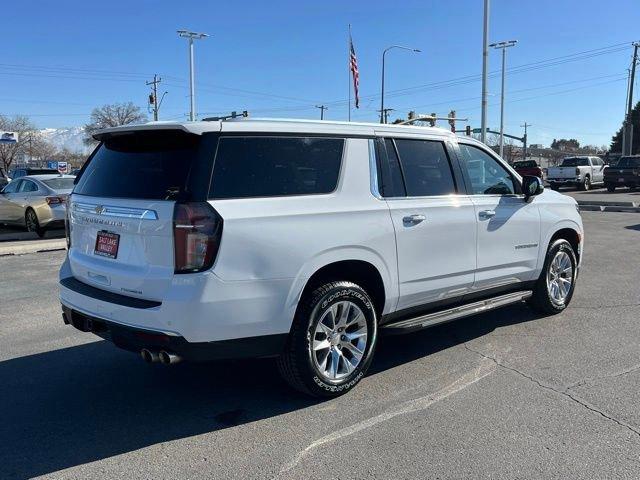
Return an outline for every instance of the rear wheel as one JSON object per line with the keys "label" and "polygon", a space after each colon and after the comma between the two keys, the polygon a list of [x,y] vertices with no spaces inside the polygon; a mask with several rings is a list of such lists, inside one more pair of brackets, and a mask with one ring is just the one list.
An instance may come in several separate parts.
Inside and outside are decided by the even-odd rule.
{"label": "rear wheel", "polygon": [[542,272],[534,288],[533,294],[528,303],[535,309],[543,313],[555,314],[564,310],[571,301],[574,291],[577,272],[577,262],[576,255],[570,243],[564,239],[558,239],[549,246]]}
{"label": "rear wheel", "polygon": [[558,191],[559,189],[559,185],[554,183],[551,183],[550,186],[551,189],[555,191]]}
{"label": "rear wheel", "polygon": [[306,394],[321,397],[334,397],[345,393],[354,387],[364,376],[372,360],[377,338],[377,318],[373,303],[366,291],[354,283],[342,281],[328,283],[314,290],[299,306],[285,351],[280,357],[278,363],[279,370],[284,379],[294,388]]}
{"label": "rear wheel", "polygon": [[38,220],[37,215],[33,209],[30,208],[25,211],[25,223],[26,227],[29,232],[34,232],[41,238],[43,238],[45,233],[45,229],[41,227]]}
{"label": "rear wheel", "polygon": [[606,185],[606,187],[607,191],[611,193],[615,192],[616,188],[616,186],[614,185]]}
{"label": "rear wheel", "polygon": [[591,181],[589,176],[585,176],[585,178],[581,184],[579,185],[579,189],[583,191],[587,191],[590,190],[591,186]]}

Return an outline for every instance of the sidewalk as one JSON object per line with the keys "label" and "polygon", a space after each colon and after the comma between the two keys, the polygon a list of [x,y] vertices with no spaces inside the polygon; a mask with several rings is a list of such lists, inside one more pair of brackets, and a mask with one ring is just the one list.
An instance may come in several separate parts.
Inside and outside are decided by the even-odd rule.
{"label": "sidewalk", "polygon": [[63,238],[59,239],[50,239],[21,241],[12,241],[0,242],[0,256],[11,255],[19,255],[44,251],[63,250],[66,248],[66,240]]}

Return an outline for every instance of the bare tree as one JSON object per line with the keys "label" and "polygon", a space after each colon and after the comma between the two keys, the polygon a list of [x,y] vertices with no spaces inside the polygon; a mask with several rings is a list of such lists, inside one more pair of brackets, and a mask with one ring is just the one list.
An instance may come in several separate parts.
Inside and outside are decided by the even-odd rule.
{"label": "bare tree", "polygon": [[44,140],[35,126],[27,116],[19,115],[12,117],[0,115],[0,130],[16,132],[18,135],[18,142],[14,143],[0,144],[0,163],[6,173],[14,162],[27,156],[31,158],[45,159],[53,155],[56,151],[55,147]]}
{"label": "bare tree", "polygon": [[141,112],[140,108],[131,102],[125,103],[116,103],[96,108],[94,108],[91,114],[89,123],[85,125],[85,132],[87,136],[84,141],[88,146],[96,142],[92,137],[93,133],[100,129],[125,125],[137,123],[141,123],[147,120],[146,115]]}

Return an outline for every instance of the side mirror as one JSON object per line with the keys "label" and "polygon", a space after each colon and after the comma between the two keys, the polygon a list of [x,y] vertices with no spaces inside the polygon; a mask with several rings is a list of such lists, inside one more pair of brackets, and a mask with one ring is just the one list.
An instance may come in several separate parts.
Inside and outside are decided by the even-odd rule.
{"label": "side mirror", "polygon": [[525,201],[534,196],[538,195],[542,193],[544,189],[544,185],[542,181],[543,180],[536,176],[530,176],[528,175],[523,177],[522,185],[523,193],[525,197]]}

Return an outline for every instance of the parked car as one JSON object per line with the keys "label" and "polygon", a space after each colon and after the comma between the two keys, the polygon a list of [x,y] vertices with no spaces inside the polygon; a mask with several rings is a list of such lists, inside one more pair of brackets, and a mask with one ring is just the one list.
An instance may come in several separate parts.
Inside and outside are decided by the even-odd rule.
{"label": "parked car", "polygon": [[543,172],[542,170],[535,160],[523,160],[521,161],[517,161],[513,163],[513,167],[516,171],[516,172],[522,176],[535,176],[542,179],[543,177]]}
{"label": "parked car", "polygon": [[606,187],[609,192],[614,192],[617,187],[628,187],[634,191],[640,184],[640,155],[636,155],[632,156],[624,156],[619,159],[615,167],[606,168],[604,181]]}
{"label": "parked car", "polygon": [[154,124],[106,129],[94,136],[101,142],[90,158],[70,197],[68,254],[60,270],[60,295],[65,323],[112,341],[118,347],[139,353],[145,361],[165,363],[245,357],[277,357],[280,373],[293,387],[315,396],[335,396],[350,390],[363,378],[372,360],[379,333],[406,333],[525,300],[534,308],[547,314],[559,313],[571,302],[583,249],[583,228],[575,199],[545,189],[539,177],[522,177],[485,145],[470,138],[459,138],[444,129],[413,126],[257,119],[253,120]]}
{"label": "parked car", "polygon": [[11,171],[9,175],[11,179],[14,179],[25,176],[38,175],[54,175],[60,173],[56,169],[42,168],[16,168]]}
{"label": "parked car", "polygon": [[557,190],[562,186],[573,186],[581,190],[589,190],[593,185],[604,185],[604,173],[606,165],[601,158],[594,156],[577,156],[563,159],[562,164],[558,167],[549,167],[547,173],[547,179],[552,189]]}
{"label": "parked car", "polygon": [[24,226],[29,231],[36,232],[38,236],[43,237],[47,229],[60,228],[64,226],[66,215],[66,198],[73,188],[74,176],[47,175],[32,175],[18,178],[13,180],[0,191],[0,223]]}

